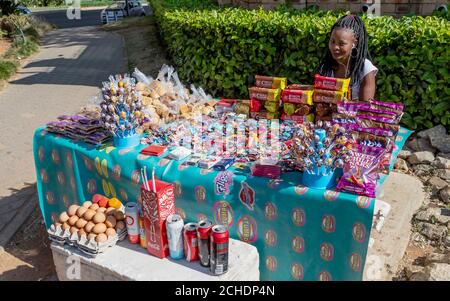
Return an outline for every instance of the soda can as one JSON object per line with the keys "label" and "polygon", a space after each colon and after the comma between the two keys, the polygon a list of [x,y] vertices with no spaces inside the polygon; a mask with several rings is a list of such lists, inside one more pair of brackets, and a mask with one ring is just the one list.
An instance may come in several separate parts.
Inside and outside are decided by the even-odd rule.
{"label": "soda can", "polygon": [[143,248],[147,248],[145,232],[144,221],[144,219],[142,215],[140,215],[139,218],[139,232],[140,246]]}
{"label": "soda can", "polygon": [[196,223],[189,223],[184,226],[184,249],[185,257],[188,262],[198,261],[199,259],[199,255],[197,232],[198,224]]}
{"label": "soda can", "polygon": [[226,227],[222,225],[216,225],[212,227],[211,234],[210,270],[213,275],[220,275],[225,273],[228,271],[229,249],[229,233]]}
{"label": "soda can", "polygon": [[209,220],[205,219],[207,220],[203,220],[198,223],[198,228],[197,232],[198,236],[198,242],[199,252],[200,264],[205,267],[209,267],[210,265],[210,240],[211,230],[213,226],[213,223]]}
{"label": "soda can", "polygon": [[171,259],[181,259],[184,257],[183,234],[183,228],[184,224],[183,220],[180,215],[176,214],[172,214],[167,217],[166,222],[166,227],[169,247],[170,255]]}
{"label": "soda can", "polygon": [[140,238],[139,223],[139,207],[137,203],[133,202],[128,202],[126,205],[125,209],[126,223],[129,241],[133,244],[135,244],[139,243]]}

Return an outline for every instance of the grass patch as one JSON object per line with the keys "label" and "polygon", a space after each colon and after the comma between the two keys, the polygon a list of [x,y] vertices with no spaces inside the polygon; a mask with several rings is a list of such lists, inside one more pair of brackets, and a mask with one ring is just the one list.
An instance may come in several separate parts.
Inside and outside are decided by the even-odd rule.
{"label": "grass patch", "polygon": [[5,86],[7,80],[9,80],[16,72],[20,65],[21,60],[28,57],[38,51],[41,37],[47,32],[55,27],[40,18],[33,16],[27,18],[27,24],[23,31],[25,37],[25,41],[23,41],[21,36],[17,34],[13,35],[16,39],[11,45],[9,49],[0,57],[0,89]]}
{"label": "grass patch", "polygon": [[0,61],[0,80],[5,80],[9,79],[12,75],[14,75],[17,70],[19,64],[14,61]]}
{"label": "grass patch", "polygon": [[163,46],[159,36],[159,32],[157,26],[154,16],[147,16],[145,17],[134,17],[126,18],[120,21],[108,24],[102,26],[102,30],[113,31],[123,36],[124,42],[126,61],[126,67],[128,72],[132,72],[136,67],[145,74],[155,77],[163,64],[171,64],[169,58],[167,57],[166,50]]}

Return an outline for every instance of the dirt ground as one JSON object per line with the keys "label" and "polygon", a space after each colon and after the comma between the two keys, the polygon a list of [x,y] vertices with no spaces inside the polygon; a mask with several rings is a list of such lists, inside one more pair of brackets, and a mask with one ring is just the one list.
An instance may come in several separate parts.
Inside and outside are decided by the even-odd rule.
{"label": "dirt ground", "polygon": [[[57,280],[48,238],[39,206],[36,206],[36,209],[19,231],[15,235],[10,242],[3,253],[0,253],[0,280],[35,281]],[[118,23],[105,25],[102,29],[116,32],[123,36],[126,49],[127,63],[129,71],[133,71],[135,66],[146,75],[155,77],[163,64],[168,63],[164,47],[161,45],[156,25],[152,17],[133,18],[130,18]],[[0,41],[0,53],[5,46]]]}

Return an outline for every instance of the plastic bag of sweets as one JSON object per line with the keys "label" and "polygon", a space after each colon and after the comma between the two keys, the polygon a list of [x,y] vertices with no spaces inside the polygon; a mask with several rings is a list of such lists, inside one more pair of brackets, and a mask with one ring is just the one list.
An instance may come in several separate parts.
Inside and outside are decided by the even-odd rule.
{"label": "plastic bag of sweets", "polygon": [[317,103],[329,103],[336,104],[339,102],[343,101],[345,98],[345,92],[337,91],[322,90],[316,89],[313,94],[313,101]]}
{"label": "plastic bag of sweets", "polygon": [[387,110],[390,110],[394,112],[403,112],[404,108],[404,104],[398,103],[389,102],[385,102],[377,100],[371,99],[369,102],[373,108],[381,108],[381,107]]}
{"label": "plastic bag of sweets", "polygon": [[358,111],[359,110],[363,109],[370,108],[370,104],[366,102],[362,102],[344,101],[340,101],[335,105],[337,105],[337,109],[338,113],[341,113],[350,116],[356,116]]}
{"label": "plastic bag of sweets", "polygon": [[281,93],[281,89],[271,89],[256,87],[253,87],[249,88],[249,94],[251,99],[256,99],[262,101],[276,101],[280,100]]}
{"label": "plastic bag of sweets", "polygon": [[384,148],[368,146],[359,144],[355,144],[349,154],[347,163],[344,164],[344,169],[343,176],[341,177],[337,186],[337,190],[349,192],[374,198],[376,190],[377,182],[379,177],[378,172],[378,167],[382,159],[385,152]]}
{"label": "plastic bag of sweets", "polygon": [[349,90],[350,78],[344,79],[329,77],[322,76],[316,73],[315,77],[314,88],[316,89],[320,89],[336,91],[346,92]]}
{"label": "plastic bag of sweets", "polygon": [[400,128],[400,126],[396,124],[392,124],[380,122],[378,122],[371,120],[367,119],[363,119],[356,117],[355,119],[358,125],[359,125],[364,128],[379,128],[386,129],[391,131],[395,134],[397,134]]}
{"label": "plastic bag of sweets", "polygon": [[383,156],[381,160],[380,159],[379,172],[386,174],[389,172],[390,163],[395,144],[393,140],[389,138],[376,135],[369,133],[354,131],[353,130],[352,135],[353,139],[359,144],[364,146],[379,147],[385,149],[385,154],[384,152]]}
{"label": "plastic bag of sweets", "polygon": [[402,116],[395,113],[395,112],[384,110],[368,108],[358,110],[358,111],[357,117],[363,119],[367,119],[375,121],[384,123],[397,124],[399,123]]}
{"label": "plastic bag of sweets", "polygon": [[311,90],[296,90],[284,89],[282,93],[281,98],[284,103],[295,103],[312,105],[313,101],[313,91]]}
{"label": "plastic bag of sweets", "polygon": [[287,82],[287,78],[266,76],[256,75],[255,78],[255,86],[258,87],[273,89],[280,89],[282,90],[286,88]]}

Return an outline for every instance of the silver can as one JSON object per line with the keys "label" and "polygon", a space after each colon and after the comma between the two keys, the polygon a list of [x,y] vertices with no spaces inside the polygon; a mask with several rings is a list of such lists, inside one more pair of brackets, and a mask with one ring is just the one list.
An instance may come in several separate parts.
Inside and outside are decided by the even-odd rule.
{"label": "silver can", "polygon": [[172,214],[167,217],[166,222],[166,227],[169,247],[170,257],[174,259],[180,259],[184,258],[183,239],[183,230],[184,224],[183,220],[180,215],[176,214]]}
{"label": "silver can", "polygon": [[125,209],[126,223],[129,241],[133,244],[136,244],[140,242],[139,220],[139,207],[137,203],[133,202],[128,202],[126,205]]}

